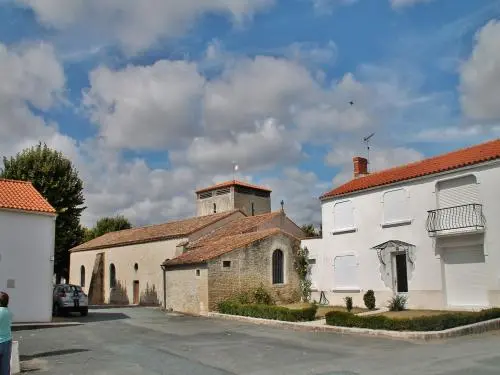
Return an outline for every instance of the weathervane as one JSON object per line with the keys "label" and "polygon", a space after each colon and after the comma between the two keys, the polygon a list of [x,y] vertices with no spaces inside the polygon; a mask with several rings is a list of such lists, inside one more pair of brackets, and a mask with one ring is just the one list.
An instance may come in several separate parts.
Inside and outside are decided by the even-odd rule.
{"label": "weathervane", "polygon": [[370,143],[369,143],[371,139],[375,134],[376,133],[372,133],[368,136],[363,138],[363,142],[364,142],[367,148],[367,156],[368,166],[370,163]]}
{"label": "weathervane", "polygon": [[233,168],[233,182],[235,179],[235,174],[239,169],[239,167],[236,161],[234,161],[232,162]]}

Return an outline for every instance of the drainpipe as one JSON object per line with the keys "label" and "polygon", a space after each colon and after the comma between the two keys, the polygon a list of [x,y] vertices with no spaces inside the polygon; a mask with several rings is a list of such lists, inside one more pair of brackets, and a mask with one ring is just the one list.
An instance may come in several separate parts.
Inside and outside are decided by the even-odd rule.
{"label": "drainpipe", "polygon": [[162,264],[161,266],[163,273],[163,307],[165,311],[166,309],[166,266]]}

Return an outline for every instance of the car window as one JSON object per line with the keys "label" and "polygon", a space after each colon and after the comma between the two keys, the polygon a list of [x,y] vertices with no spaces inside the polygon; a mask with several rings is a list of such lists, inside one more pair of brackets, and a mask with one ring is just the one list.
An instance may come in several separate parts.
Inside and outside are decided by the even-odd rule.
{"label": "car window", "polygon": [[73,285],[67,285],[64,287],[64,291],[68,293],[74,292],[75,290],[79,292],[83,292],[82,291],[81,287]]}

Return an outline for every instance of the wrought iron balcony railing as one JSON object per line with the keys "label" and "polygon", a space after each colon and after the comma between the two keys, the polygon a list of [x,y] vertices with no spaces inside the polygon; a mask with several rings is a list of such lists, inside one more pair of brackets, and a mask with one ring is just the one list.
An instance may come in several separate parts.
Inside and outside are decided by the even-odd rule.
{"label": "wrought iron balcony railing", "polygon": [[439,233],[445,233],[458,231],[462,230],[467,231],[472,230],[477,231],[484,230],[486,224],[486,220],[483,214],[481,204],[467,204],[465,205],[451,207],[428,211],[428,216],[426,226],[430,235],[435,235]]}

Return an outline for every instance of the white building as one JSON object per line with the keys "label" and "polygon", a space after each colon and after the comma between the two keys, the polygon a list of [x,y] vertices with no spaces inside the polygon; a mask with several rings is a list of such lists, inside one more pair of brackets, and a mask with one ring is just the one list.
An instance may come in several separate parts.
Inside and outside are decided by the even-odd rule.
{"label": "white building", "polygon": [[354,157],[354,179],[321,196],[323,238],[306,240],[301,243],[310,250],[314,299],[326,298],[331,305],[344,304],[345,296],[352,296],[356,305],[364,306],[362,295],[369,289],[375,290],[378,306],[385,305],[387,300],[398,293],[408,297],[408,307],[432,309],[475,308],[500,305],[500,139],[406,165],[370,174],[367,170],[367,159]]}
{"label": "white building", "polygon": [[0,290],[8,293],[10,297],[9,307],[13,314],[14,322],[51,322],[52,310],[52,288],[53,260],[55,240],[55,224],[56,214],[54,209],[37,191],[30,182],[0,179]]}

